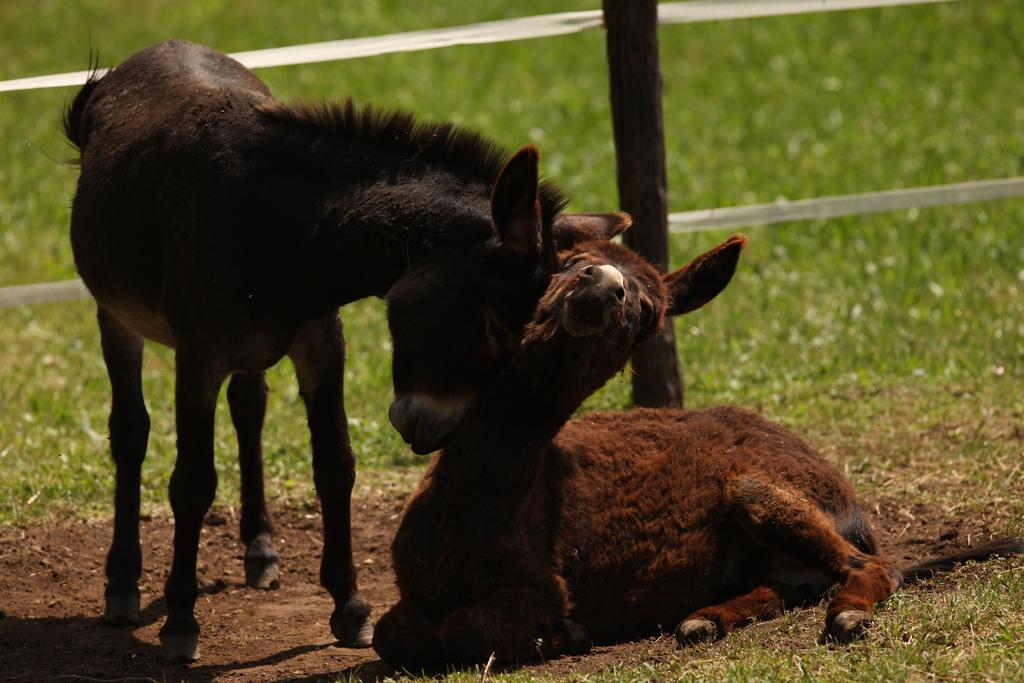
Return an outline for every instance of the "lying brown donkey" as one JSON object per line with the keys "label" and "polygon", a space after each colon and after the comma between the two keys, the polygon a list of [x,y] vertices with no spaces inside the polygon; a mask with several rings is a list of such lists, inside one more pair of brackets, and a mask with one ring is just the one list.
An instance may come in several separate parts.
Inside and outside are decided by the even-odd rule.
{"label": "lying brown donkey", "polygon": [[671,275],[661,276],[636,254],[614,244],[590,242],[563,256],[564,268],[552,280],[524,334],[512,366],[480,398],[431,467],[407,507],[392,549],[401,599],[377,624],[373,647],[391,665],[411,668],[448,662],[480,662],[494,653],[498,661],[519,661],[589,650],[591,636],[602,640],[626,638],[673,626],[680,644],[722,636],[738,625],[779,615],[786,606],[819,599],[833,583],[842,585],[827,607],[826,630],[841,642],[862,633],[875,605],[904,583],[951,567],[955,562],[1024,551],[1018,539],[1007,539],[901,571],[883,555],[848,482],[810,446],[782,428],[738,407],[722,407],[704,411],[638,410],[568,419],[583,400],[623,367],[636,345],[660,327],[664,316],[690,312],[711,300],[729,282],[746,239],[736,236]]}

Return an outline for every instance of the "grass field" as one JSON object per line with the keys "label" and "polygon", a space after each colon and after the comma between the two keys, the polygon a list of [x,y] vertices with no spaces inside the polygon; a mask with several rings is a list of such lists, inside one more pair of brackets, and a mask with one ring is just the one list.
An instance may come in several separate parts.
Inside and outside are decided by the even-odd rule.
{"label": "grass field", "polygon": [[[734,283],[713,305],[677,322],[689,406],[734,402],[749,405],[811,437],[870,501],[923,502],[978,519],[993,533],[1024,532],[1024,200],[756,228]],[[979,0],[952,4],[669,27],[661,31],[671,210],[680,210],[1024,174],[1024,10],[1018,0]],[[514,146],[534,141],[543,149],[543,171],[573,193],[575,210],[615,209],[614,168],[602,35],[591,34],[260,71],[278,98],[348,96],[457,121]],[[106,66],[159,39],[178,36],[232,51],[595,6],[596,1],[357,2],[270,2],[44,0],[0,5],[0,79],[85,68],[91,39]],[[820,677],[828,679],[1024,678],[1024,573],[1004,567],[954,575],[943,592],[900,595],[889,602],[870,641],[841,651],[791,641],[804,615],[787,616],[774,630],[751,632],[678,660],[628,664],[589,679]],[[57,515],[109,515],[112,468],[107,455],[106,416],[109,394],[89,302],[0,309],[0,524],[22,523]],[[74,277],[67,235],[68,209],[77,173],[58,127],[70,89],[0,94],[0,286]],[[387,425],[386,408],[391,396],[388,345],[381,303],[367,300],[342,309],[348,337],[347,402],[362,481],[422,466]],[[272,394],[265,437],[269,495],[309,499],[312,487],[304,416],[290,368],[284,363],[269,374]],[[143,379],[153,426],[144,474],[144,505],[164,505],[174,452],[172,353],[149,345]],[[223,406],[218,415],[219,503],[237,501],[238,485],[231,425]],[[588,410],[627,407],[629,377],[622,375],[589,401]],[[673,263],[678,265],[728,233],[673,237]]]}

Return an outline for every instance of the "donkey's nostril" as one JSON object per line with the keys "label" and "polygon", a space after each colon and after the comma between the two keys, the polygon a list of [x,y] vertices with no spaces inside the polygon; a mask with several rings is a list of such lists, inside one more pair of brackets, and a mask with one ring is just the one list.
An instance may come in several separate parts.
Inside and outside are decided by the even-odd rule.
{"label": "donkey's nostril", "polygon": [[625,291],[623,285],[618,285],[614,290],[614,294],[617,300],[620,302],[624,301]]}
{"label": "donkey's nostril", "polygon": [[595,273],[595,265],[588,265],[579,272],[582,277],[592,277]]}

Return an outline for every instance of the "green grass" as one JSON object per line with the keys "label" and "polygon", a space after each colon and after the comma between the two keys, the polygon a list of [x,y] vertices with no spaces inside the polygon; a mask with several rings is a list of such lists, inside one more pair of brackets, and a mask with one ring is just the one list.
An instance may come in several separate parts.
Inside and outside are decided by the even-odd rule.
{"label": "green grass", "polygon": [[[1024,200],[754,228],[735,282],[715,303],[677,322],[689,406],[734,402],[750,405],[806,434],[845,470],[865,499],[925,500],[956,514],[978,515],[995,532],[1024,530],[1024,447]],[[1015,175],[1024,173],[1024,14],[1017,0],[988,1],[668,27],[661,31],[671,210],[680,210]],[[543,170],[574,194],[573,209],[602,210],[616,205],[603,35],[590,34],[259,71],[279,98],[351,96],[469,125],[512,147],[535,141],[544,151]],[[0,79],[85,68],[90,37],[107,66],[164,37],[184,37],[232,51],[590,7],[598,3],[537,0],[415,3],[211,2],[48,0],[0,5]],[[76,302],[0,311],[0,523],[64,514],[109,514],[112,473],[105,440],[108,390],[90,303]],[[895,622],[917,624],[909,640],[892,631],[845,651],[803,645],[778,655],[790,628],[810,632],[812,613],[788,617],[779,628],[751,631],[695,657],[627,663],[590,680],[657,679],[677,676],[919,679],[926,675],[1021,678],[1023,579],[1019,572],[994,575],[987,569],[957,579],[955,591],[900,596],[889,603]],[[77,170],[58,161],[74,156],[59,134],[60,111],[73,91],[69,89],[0,94],[0,286],[74,277],[66,226]],[[362,478],[422,466],[387,426],[390,362],[382,305],[370,300],[343,309],[349,343],[346,400]],[[269,494],[274,497],[311,497],[308,437],[291,370],[285,362],[270,373],[272,396],[265,437]],[[154,425],[144,475],[144,504],[164,504],[174,454],[172,353],[148,345],[143,383]],[[231,424],[224,405],[218,415],[219,502],[237,501],[238,483]],[[627,407],[629,377],[622,375],[588,402],[588,409]],[[676,266],[728,233],[672,237]]]}
{"label": "green grass", "polygon": [[[749,681],[780,680],[864,681],[963,680],[1020,680],[1024,641],[1020,635],[1024,622],[1024,600],[1019,589],[1020,571],[1012,573],[990,564],[965,576],[965,571],[941,582],[943,592],[914,595],[898,594],[886,603],[885,613],[871,633],[871,640],[841,647],[816,644],[823,619],[823,608],[791,612],[771,624],[738,631],[719,643],[697,646],[678,655],[662,641],[651,642],[647,650],[601,671],[561,675],[538,674],[525,670],[494,677],[507,683],[569,679],[581,683],[620,683],[624,681]],[[479,670],[458,673],[447,678],[454,683],[476,683],[480,678]]]}

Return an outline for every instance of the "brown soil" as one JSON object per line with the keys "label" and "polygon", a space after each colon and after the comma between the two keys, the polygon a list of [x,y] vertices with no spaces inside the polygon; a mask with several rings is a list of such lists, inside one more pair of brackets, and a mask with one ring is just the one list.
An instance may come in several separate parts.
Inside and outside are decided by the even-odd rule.
{"label": "brown soil", "polygon": [[[0,527],[0,679],[9,680],[242,680],[258,681],[357,677],[369,680],[396,674],[371,651],[335,647],[327,624],[333,605],[317,581],[321,541],[319,515],[316,507],[288,507],[277,510],[275,540],[282,562],[282,586],[273,593],[245,588],[234,510],[220,508],[210,515],[201,540],[199,578],[206,590],[197,603],[197,616],[202,626],[201,659],[193,666],[166,666],[160,663],[157,632],[163,618],[162,583],[169,564],[173,522],[166,513],[145,517],[142,526],[145,571],[142,578],[143,624],[133,628],[110,628],[100,623],[104,582],[103,562],[110,535],[110,520],[89,520]],[[938,507],[883,500],[866,505],[887,550],[900,564],[950,552],[989,537],[993,519],[949,519]],[[394,486],[365,490],[353,503],[355,557],[362,591],[375,607],[377,617],[396,600],[388,550],[405,495]],[[558,676],[644,661],[663,661],[674,655],[674,640],[664,637],[645,641],[597,648],[590,655],[563,659],[534,667],[536,671]]]}

